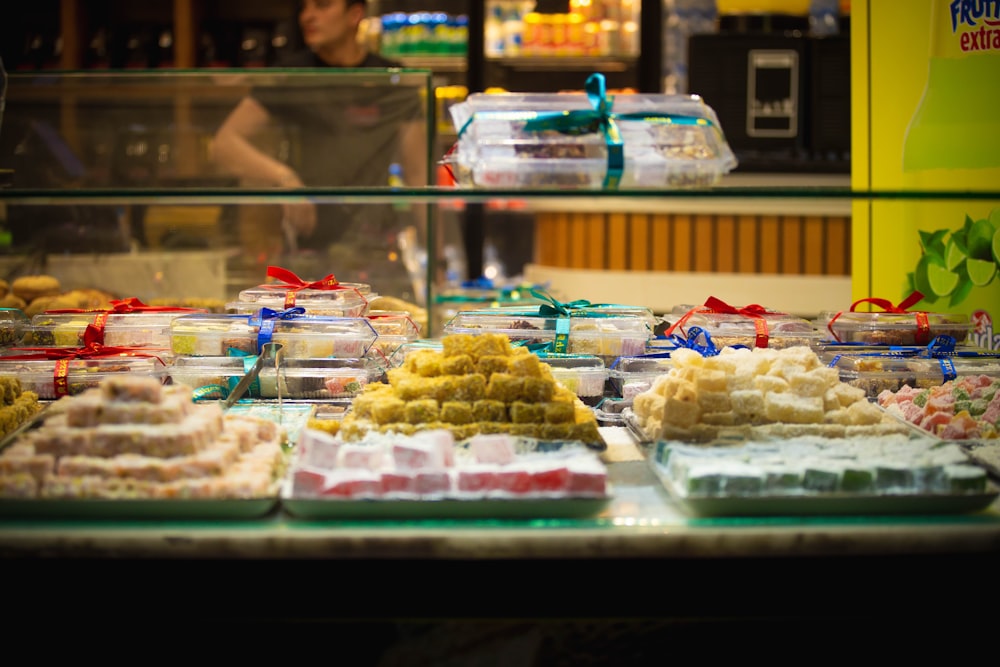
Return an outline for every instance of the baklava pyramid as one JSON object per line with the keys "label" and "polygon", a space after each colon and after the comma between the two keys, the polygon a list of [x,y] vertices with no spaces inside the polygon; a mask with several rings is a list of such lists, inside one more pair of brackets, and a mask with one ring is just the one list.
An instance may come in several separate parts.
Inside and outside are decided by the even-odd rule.
{"label": "baklava pyramid", "polygon": [[512,346],[508,337],[502,334],[451,334],[442,338],[442,349],[420,349],[409,354],[401,366],[388,371],[388,383],[369,384],[353,401],[352,408],[344,418],[340,428],[343,440],[358,440],[371,431],[408,434],[431,429],[447,429],[459,440],[481,433],[505,433],[547,440],[576,440],[590,444],[602,444],[594,413],[571,391],[554,379],[550,367],[526,348]]}

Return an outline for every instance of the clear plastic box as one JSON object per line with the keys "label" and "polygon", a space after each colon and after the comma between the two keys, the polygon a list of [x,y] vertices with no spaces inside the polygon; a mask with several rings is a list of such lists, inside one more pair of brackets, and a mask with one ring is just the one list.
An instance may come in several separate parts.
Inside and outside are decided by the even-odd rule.
{"label": "clear plastic box", "polygon": [[[487,332],[504,334],[514,343],[549,346],[549,352],[573,354],[589,354],[601,357],[606,365],[617,357],[641,354],[652,332],[646,320],[638,316],[575,316],[563,318],[542,316],[523,311],[518,313],[505,309],[489,309],[485,310],[460,312],[444,326],[445,334],[475,334]],[[553,349],[565,337],[566,351]],[[557,332],[557,326],[567,328],[565,333]]]}
{"label": "clear plastic box", "polygon": [[238,314],[251,314],[263,307],[275,310],[284,310],[291,307],[302,307],[308,315],[347,317],[359,317],[367,312],[369,303],[377,294],[372,292],[369,285],[362,283],[340,283],[341,289],[330,290],[310,289],[293,290],[282,285],[262,286],[245,289],[239,292],[237,301],[226,304],[227,312]]}
{"label": "clear plastic box", "polygon": [[[819,317],[816,324],[825,334],[840,342],[851,343],[863,343],[871,345],[920,345],[928,343],[939,335],[952,336],[958,344],[964,342],[974,327],[967,314],[909,312],[905,313],[871,312],[841,312],[823,311]],[[922,330],[921,320],[926,317],[926,329]]]}
{"label": "clear plastic box", "polygon": [[[134,373],[160,378],[164,378],[165,368],[161,358],[137,356],[131,357],[115,356],[106,358],[76,359],[69,360],[65,380],[65,393],[71,395],[78,394],[89,388],[96,387],[105,379],[121,373]],[[11,359],[10,356],[20,356],[31,354],[15,349],[0,357],[0,375],[15,375],[21,383],[22,390],[35,392],[40,399],[58,399],[61,394],[58,388],[62,380],[56,376],[56,359]]]}
{"label": "clear plastic box", "polygon": [[954,373],[955,377],[983,375],[1000,379],[1000,355],[996,354],[934,358],[892,356],[887,354],[878,356],[844,355],[837,357],[828,364],[838,370],[841,381],[864,390],[869,398],[874,398],[884,390],[896,391],[905,385],[919,389],[939,386],[952,378],[945,374]]}
{"label": "clear plastic box", "polygon": [[[249,388],[244,397],[268,399],[280,397],[291,399],[321,399],[350,398],[358,394],[367,383],[377,380],[382,371],[363,359],[347,359],[323,358],[319,359],[284,359],[278,369],[268,366],[262,368],[257,379]],[[173,382],[187,385],[211,398],[224,398],[247,372],[243,357],[179,357],[166,369]]]}
{"label": "clear plastic box", "polygon": [[[766,313],[758,317],[740,314],[704,312],[690,312],[697,307],[677,306],[672,310],[672,318],[676,321],[683,317],[687,319],[672,332],[687,338],[687,331],[694,327],[700,328],[710,336],[716,348],[740,345],[750,348],[761,347],[780,349],[797,346],[818,347],[825,338],[825,334],[817,328],[815,324],[803,318],[784,313]],[[761,330],[757,329],[762,321],[767,326]],[[765,341],[767,345],[757,345],[761,341]]]}
{"label": "clear plastic box", "polygon": [[253,355],[258,354],[263,344],[267,342],[281,343],[284,358],[359,358],[365,355],[378,336],[368,321],[362,317],[338,317],[306,316],[289,319],[266,320],[266,324],[273,327],[269,337],[263,335],[255,317],[230,314],[197,314],[179,317],[172,321],[170,327],[170,347],[175,356],[226,356],[230,349]]}
{"label": "clear plastic box", "polygon": [[97,323],[100,318],[104,320],[104,346],[130,346],[164,348],[170,348],[169,329],[170,323],[178,317],[195,313],[179,310],[175,312],[90,313],[41,313],[32,317],[30,326],[24,329],[23,344],[30,346],[78,347],[84,344],[84,334],[88,325]]}
{"label": "clear plastic box", "polygon": [[[449,109],[460,140],[449,158],[458,185],[515,188],[552,187],[602,188],[608,167],[606,139],[600,130],[573,132],[525,130],[525,123],[540,114],[593,109],[586,94],[475,94]],[[713,185],[736,166],[736,158],[728,145],[714,110],[697,95],[631,94],[614,96],[612,109],[623,141],[624,166],[619,187],[701,187]]]}
{"label": "clear plastic box", "polygon": [[656,378],[667,373],[673,367],[672,360],[667,356],[652,357],[648,356],[635,356],[633,357],[621,357],[614,362],[608,372],[612,387],[618,396],[625,398],[632,398],[636,394],[648,390]]}
{"label": "clear plastic box", "polygon": [[22,310],[14,308],[0,308],[0,347],[4,347],[17,345],[21,342],[25,327],[29,325],[30,321]]}
{"label": "clear plastic box", "polygon": [[365,316],[378,336],[374,344],[373,348],[379,351],[384,359],[388,361],[402,345],[416,341],[420,336],[420,328],[413,320],[409,313],[401,311],[369,311]]}
{"label": "clear plastic box", "polygon": [[592,406],[597,404],[604,396],[605,385],[608,377],[608,371],[602,358],[594,355],[552,354],[540,355],[541,361],[550,366],[553,377],[569,390],[574,392],[584,403]]}

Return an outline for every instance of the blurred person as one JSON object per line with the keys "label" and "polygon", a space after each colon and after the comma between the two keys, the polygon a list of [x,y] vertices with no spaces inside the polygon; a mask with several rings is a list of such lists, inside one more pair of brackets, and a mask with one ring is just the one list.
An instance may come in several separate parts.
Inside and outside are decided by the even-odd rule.
{"label": "blurred person", "polygon": [[[352,81],[353,76],[334,81],[297,79],[286,86],[258,87],[252,90],[225,119],[214,136],[211,151],[214,160],[234,176],[253,183],[284,188],[343,186],[387,186],[390,164],[401,164],[404,182],[415,187],[427,185],[428,131],[424,100],[417,89],[369,80]],[[411,212],[402,212],[389,205],[364,204],[360,205],[325,204],[319,207],[307,204],[284,204],[282,224],[290,249],[303,248],[333,254],[342,261],[356,263],[371,251],[398,248],[400,233],[414,225],[422,233],[425,214],[421,206],[413,206]],[[305,0],[299,5],[298,22],[306,49],[284,55],[275,65],[286,68],[335,68],[355,70],[397,68],[401,65],[369,51],[359,37],[359,28],[367,13],[365,0]],[[299,149],[285,162],[259,148],[253,140],[274,126],[296,138]],[[359,280],[359,276],[341,277],[341,267],[333,266],[340,280]]]}

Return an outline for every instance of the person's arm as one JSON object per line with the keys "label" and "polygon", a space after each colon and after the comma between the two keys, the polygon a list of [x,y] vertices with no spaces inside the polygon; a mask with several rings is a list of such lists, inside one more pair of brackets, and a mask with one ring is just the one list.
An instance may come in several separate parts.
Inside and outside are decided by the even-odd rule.
{"label": "person's arm", "polygon": [[[278,187],[293,188],[302,187],[303,183],[297,173],[287,165],[263,152],[251,143],[250,139],[267,125],[270,119],[267,110],[251,97],[243,99],[224,121],[216,133],[210,145],[210,154],[213,160],[238,178]],[[285,206],[284,224],[288,224],[300,235],[309,236],[316,226],[316,209],[310,205]]]}

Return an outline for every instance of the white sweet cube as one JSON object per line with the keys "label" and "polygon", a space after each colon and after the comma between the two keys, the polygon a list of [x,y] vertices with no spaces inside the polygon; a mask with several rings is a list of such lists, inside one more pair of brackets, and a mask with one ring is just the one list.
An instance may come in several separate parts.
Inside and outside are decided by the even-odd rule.
{"label": "white sweet cube", "polygon": [[303,466],[310,466],[322,469],[332,469],[337,466],[339,453],[342,442],[330,433],[316,429],[304,428],[300,433],[297,444],[300,460]]}
{"label": "white sweet cube", "polygon": [[469,444],[470,449],[476,460],[480,463],[488,463],[506,465],[514,462],[516,458],[514,439],[507,434],[477,434],[470,439]]}
{"label": "white sweet cube", "polygon": [[383,448],[368,444],[361,444],[345,443],[340,446],[338,461],[338,467],[347,468],[357,468],[369,470],[376,470],[381,466],[383,459]]}
{"label": "white sweet cube", "polygon": [[453,433],[446,429],[433,429],[419,432],[413,436],[413,441],[428,444],[439,452],[444,466],[451,467],[455,465],[454,456],[454,452],[455,442]]}
{"label": "white sweet cube", "polygon": [[397,469],[405,470],[438,469],[445,467],[445,460],[442,448],[432,441],[423,442],[416,439],[410,439],[392,444],[392,457]]}

